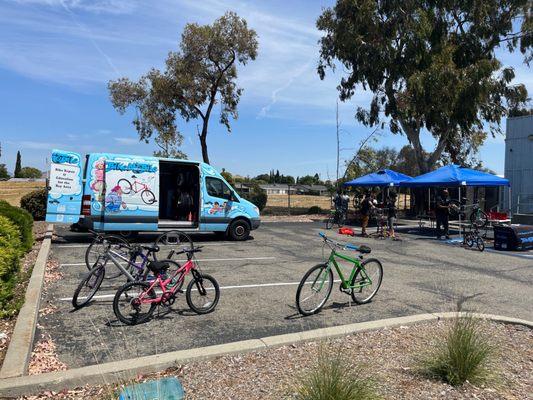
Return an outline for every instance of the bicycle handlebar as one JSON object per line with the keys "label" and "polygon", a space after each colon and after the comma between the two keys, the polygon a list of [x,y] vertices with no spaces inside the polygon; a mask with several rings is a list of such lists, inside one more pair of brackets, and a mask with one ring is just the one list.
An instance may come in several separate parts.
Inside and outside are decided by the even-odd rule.
{"label": "bicycle handlebar", "polygon": [[347,243],[345,244],[334,241],[333,240],[328,238],[323,232],[319,232],[319,236],[321,236],[325,242],[327,242],[337,247],[339,247],[345,249],[356,251],[360,251],[359,247],[355,245]]}

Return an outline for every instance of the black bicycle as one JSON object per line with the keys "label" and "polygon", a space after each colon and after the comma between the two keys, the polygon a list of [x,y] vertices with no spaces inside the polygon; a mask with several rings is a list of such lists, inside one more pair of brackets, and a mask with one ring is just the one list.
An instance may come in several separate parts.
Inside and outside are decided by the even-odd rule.
{"label": "black bicycle", "polygon": [[330,229],[335,225],[340,228],[342,226],[346,224],[347,216],[346,212],[341,210],[330,210],[330,215],[326,220],[325,224],[325,228],[329,230]]}

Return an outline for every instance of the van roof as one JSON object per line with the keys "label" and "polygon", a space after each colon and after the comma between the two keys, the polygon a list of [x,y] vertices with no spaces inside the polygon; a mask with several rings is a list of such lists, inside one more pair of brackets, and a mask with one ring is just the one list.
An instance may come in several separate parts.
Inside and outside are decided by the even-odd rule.
{"label": "van roof", "polygon": [[203,162],[199,161],[184,159],[169,158],[149,156],[145,155],[137,155],[118,153],[107,153],[95,152],[93,153],[89,153],[89,155],[93,155],[105,157],[108,156],[121,156],[130,158],[141,157],[146,157],[155,158],[163,161],[176,162],[191,164],[197,165],[204,164]]}

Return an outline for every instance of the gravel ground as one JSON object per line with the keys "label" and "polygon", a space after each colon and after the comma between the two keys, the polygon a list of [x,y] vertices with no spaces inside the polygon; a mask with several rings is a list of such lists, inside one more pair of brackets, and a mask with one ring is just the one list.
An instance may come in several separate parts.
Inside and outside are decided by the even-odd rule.
{"label": "gravel ground", "polygon": [[[173,375],[178,377],[184,385],[188,399],[243,399],[247,400],[291,398],[291,386],[296,378],[312,366],[318,351],[325,348],[331,353],[342,352],[357,365],[362,365],[369,377],[374,380],[381,395],[386,399],[481,399],[485,400],[500,399],[533,399],[533,330],[523,327],[486,322],[483,328],[499,350],[494,369],[496,378],[489,386],[479,387],[466,384],[458,388],[423,377],[417,373],[416,360],[433,345],[439,342],[449,322],[440,322],[415,325],[355,334],[344,338],[327,341],[305,343],[239,355],[225,356],[213,360],[189,363],[158,375]],[[41,395],[23,398],[33,400],[49,398],[66,399],[97,399],[108,398],[110,390],[104,387],[92,387],[59,393],[46,392]],[[149,379],[155,376],[145,376],[138,379]]]}
{"label": "gravel ground", "polygon": [[[17,284],[16,293],[19,296],[25,296],[26,288],[29,281],[31,269],[32,269],[41,246],[42,241],[46,232],[47,223],[43,221],[36,221],[33,228],[35,239],[35,243],[32,249],[24,257],[21,262],[21,274],[25,279]],[[10,318],[0,319],[0,365],[2,365],[16,321],[16,315]]]}

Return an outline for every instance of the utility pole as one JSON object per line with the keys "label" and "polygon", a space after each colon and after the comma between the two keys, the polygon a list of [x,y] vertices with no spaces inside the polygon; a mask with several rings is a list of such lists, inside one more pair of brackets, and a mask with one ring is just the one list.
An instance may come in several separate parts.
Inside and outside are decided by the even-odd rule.
{"label": "utility pole", "polygon": [[340,147],[339,126],[339,115],[338,100],[337,98],[336,105],[336,129],[337,149],[336,170],[336,185],[338,189],[339,181],[339,174],[340,154]]}

